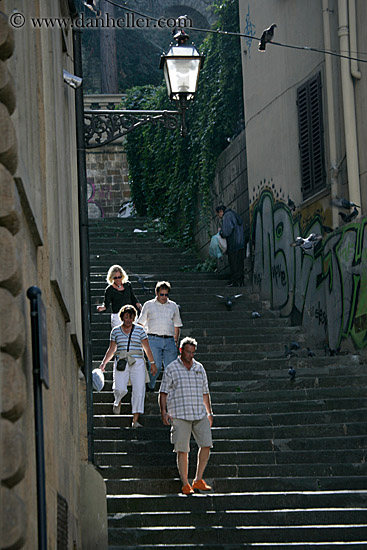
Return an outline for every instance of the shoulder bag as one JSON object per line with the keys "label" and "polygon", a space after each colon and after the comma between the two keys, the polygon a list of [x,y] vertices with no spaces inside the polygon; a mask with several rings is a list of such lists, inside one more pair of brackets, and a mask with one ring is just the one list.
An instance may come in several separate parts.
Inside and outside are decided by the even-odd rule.
{"label": "shoulder bag", "polygon": [[[127,362],[127,358],[120,358],[122,359],[118,359],[116,366],[116,370],[120,371],[124,371],[126,368]],[[132,324],[131,330],[128,338],[128,342],[126,351],[129,352],[131,338],[134,328],[134,324]],[[120,328],[122,332],[122,327],[120,327]]]}

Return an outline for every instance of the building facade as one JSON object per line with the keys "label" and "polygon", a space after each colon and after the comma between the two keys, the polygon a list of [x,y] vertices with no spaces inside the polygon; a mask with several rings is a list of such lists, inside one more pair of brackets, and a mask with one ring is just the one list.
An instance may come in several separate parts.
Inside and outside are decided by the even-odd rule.
{"label": "building facade", "polygon": [[[366,48],[366,37],[363,29],[367,16],[367,5],[361,0],[313,0],[306,2],[299,0],[240,0],[240,30],[246,35],[241,42],[243,68],[249,196],[251,215],[254,289],[276,309],[302,323],[317,341],[324,342],[333,350],[343,346],[361,349],[367,344],[367,293],[365,215],[367,207],[365,144],[366,140],[366,67],[363,61]],[[305,238],[312,232],[322,236],[322,241],[308,249],[290,246],[298,236]],[[273,44],[268,43],[262,51],[258,50],[259,37],[271,24],[275,24]],[[359,207],[343,208],[338,202],[343,197]]]}
{"label": "building facade", "polygon": [[[2,522],[0,538],[3,548],[38,548],[37,509],[37,479],[35,414],[30,303],[26,291],[35,284],[41,291],[46,313],[49,389],[43,388],[43,411],[47,537],[48,547],[62,549],[103,548],[107,547],[102,515],[106,505],[105,499],[98,500],[104,489],[103,481],[88,461],[85,381],[81,373],[82,349],[81,307],[75,107],[75,91],[63,82],[63,68],[73,73],[73,44],[71,28],[35,28],[34,18],[48,17],[71,18],[73,2],[65,0],[19,0],[15,11],[13,0],[0,0],[0,244],[1,434],[2,474],[1,493]],[[99,547],[87,543],[85,511],[93,518],[93,511],[85,502],[85,495],[92,489],[102,517],[90,530]]]}

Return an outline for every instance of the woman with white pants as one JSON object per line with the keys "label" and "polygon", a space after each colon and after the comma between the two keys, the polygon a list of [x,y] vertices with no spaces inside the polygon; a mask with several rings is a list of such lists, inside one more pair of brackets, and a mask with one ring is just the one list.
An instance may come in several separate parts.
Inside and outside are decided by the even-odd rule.
{"label": "woman with white pants", "polygon": [[[107,363],[113,358],[116,352],[118,357],[114,362],[113,375],[113,387],[114,395],[113,414],[120,414],[121,404],[122,398],[128,393],[127,386],[130,380],[132,387],[132,411],[133,415],[132,428],[142,427],[138,420],[140,414],[144,413],[146,370],[144,359],[144,350],[151,364],[151,370],[157,370],[146,332],[141,326],[134,323],[137,313],[135,307],[131,305],[125,305],[120,310],[119,315],[121,323],[112,329],[110,339],[110,345],[100,365],[101,370],[104,371]],[[119,370],[118,364],[119,360],[126,360],[126,365],[124,370]]]}

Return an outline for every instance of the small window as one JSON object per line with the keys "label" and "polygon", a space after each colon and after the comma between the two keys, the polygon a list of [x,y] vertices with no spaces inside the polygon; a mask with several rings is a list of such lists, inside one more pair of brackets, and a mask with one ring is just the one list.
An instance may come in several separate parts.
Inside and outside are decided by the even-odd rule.
{"label": "small window", "polygon": [[297,98],[299,129],[299,141],[301,172],[302,191],[304,200],[326,187],[323,133],[322,98],[321,91],[321,74],[319,73],[307,82],[297,90]]}

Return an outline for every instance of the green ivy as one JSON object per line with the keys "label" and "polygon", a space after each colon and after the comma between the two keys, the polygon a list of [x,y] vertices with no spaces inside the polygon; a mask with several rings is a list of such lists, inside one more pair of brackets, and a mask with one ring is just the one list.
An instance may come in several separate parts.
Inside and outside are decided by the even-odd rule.
{"label": "green ivy", "polygon": [[[211,188],[214,178],[217,159],[232,138],[240,132],[243,122],[243,105],[240,38],[208,32],[200,50],[205,56],[204,66],[200,74],[197,98],[187,111],[188,137],[182,138],[178,130],[170,131],[159,125],[148,125],[128,135],[126,150],[128,159],[132,198],[138,214],[153,219],[159,218],[159,231],[171,242],[193,249],[195,223],[197,219],[208,224],[211,217]],[[166,87],[163,83],[160,87],[151,86],[135,87],[128,91],[125,109],[173,109],[167,95]],[[238,0],[225,0],[215,5],[218,15],[217,29],[239,32]]]}
{"label": "green ivy", "polygon": [[210,257],[205,260],[206,261],[200,262],[194,267],[190,265],[181,266],[180,271],[201,272],[215,272],[217,268],[217,263],[215,259]]}

